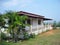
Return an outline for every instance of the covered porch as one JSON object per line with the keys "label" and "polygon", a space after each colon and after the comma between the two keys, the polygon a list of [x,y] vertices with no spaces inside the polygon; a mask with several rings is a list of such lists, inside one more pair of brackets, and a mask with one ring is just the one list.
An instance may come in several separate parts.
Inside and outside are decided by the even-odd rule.
{"label": "covered porch", "polygon": [[26,24],[30,24],[30,26],[26,26],[26,28],[25,28],[29,34],[33,33],[37,35],[38,34],[44,32],[48,30],[51,30],[52,28],[51,24],[48,23],[47,25],[45,24],[44,23],[45,20],[50,20],[46,18],[42,19],[36,18],[32,18],[30,17],[26,22]]}

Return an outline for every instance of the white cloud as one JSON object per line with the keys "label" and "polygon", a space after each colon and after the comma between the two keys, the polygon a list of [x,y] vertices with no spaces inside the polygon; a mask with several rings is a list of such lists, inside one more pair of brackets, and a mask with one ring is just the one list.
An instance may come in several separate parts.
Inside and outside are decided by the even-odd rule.
{"label": "white cloud", "polygon": [[19,5],[21,7],[29,6],[27,5],[33,2],[33,0],[10,0],[5,2],[1,5],[4,7],[8,8],[13,7]]}

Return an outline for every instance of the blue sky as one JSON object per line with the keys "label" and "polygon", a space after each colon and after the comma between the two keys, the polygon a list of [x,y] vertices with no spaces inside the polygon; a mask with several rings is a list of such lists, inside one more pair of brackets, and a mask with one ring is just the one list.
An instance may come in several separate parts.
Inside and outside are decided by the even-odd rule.
{"label": "blue sky", "polygon": [[48,18],[52,18],[53,20],[60,21],[60,0],[0,0],[0,13],[3,13],[7,10],[18,11],[24,11],[38,14],[42,15]]}

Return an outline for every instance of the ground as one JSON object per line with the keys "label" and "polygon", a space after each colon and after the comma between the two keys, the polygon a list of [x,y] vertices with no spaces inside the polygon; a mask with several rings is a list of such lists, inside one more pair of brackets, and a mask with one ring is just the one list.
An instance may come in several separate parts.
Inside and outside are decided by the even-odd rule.
{"label": "ground", "polygon": [[7,43],[8,42],[3,42],[2,45],[60,45],[60,30],[49,30],[51,31],[44,32],[36,36],[35,38],[27,40],[22,42],[20,41],[16,43],[11,42]]}

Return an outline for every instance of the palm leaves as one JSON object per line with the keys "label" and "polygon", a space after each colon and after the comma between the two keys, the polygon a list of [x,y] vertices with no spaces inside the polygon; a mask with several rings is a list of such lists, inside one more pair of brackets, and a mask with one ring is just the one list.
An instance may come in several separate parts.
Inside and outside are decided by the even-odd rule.
{"label": "palm leaves", "polygon": [[0,26],[2,27],[5,23],[3,16],[4,15],[0,15]]}
{"label": "palm leaves", "polygon": [[[20,27],[22,31],[23,27],[25,27],[27,25],[23,22],[25,22],[26,19],[27,21],[27,16],[21,16],[17,14],[19,13],[10,11],[8,13],[7,11],[4,15],[4,18],[7,19],[8,19],[8,23],[9,25],[8,29],[9,33],[13,36],[13,39],[17,34],[21,33],[17,30],[21,30],[19,29]],[[14,37],[14,35],[15,35],[15,36]]]}
{"label": "palm leaves", "polygon": [[[8,31],[11,34],[11,36],[13,36],[14,39],[17,35],[21,33],[19,31],[20,31],[20,29],[23,31],[23,28],[28,24],[25,24],[25,22],[27,20],[27,16],[20,16],[20,15],[19,16],[17,12],[13,12],[13,11],[7,11],[5,14],[0,15],[0,26],[2,26],[6,24],[5,19],[8,19],[8,23],[7,24],[10,26],[8,27]],[[16,35],[14,36],[14,35]],[[15,40],[15,39],[14,40]]]}

